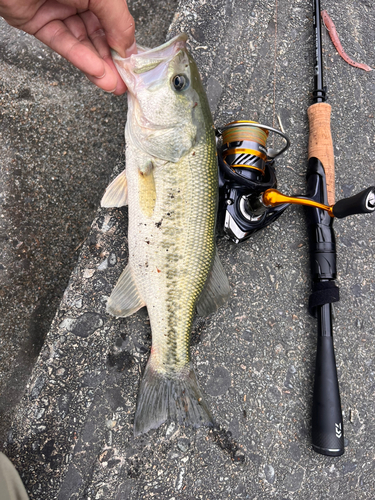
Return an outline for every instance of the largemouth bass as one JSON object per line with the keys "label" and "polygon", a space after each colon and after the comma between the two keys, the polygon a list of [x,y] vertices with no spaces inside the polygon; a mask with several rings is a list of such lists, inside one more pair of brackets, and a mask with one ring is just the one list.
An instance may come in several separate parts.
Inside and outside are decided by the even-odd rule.
{"label": "largemouth bass", "polygon": [[152,329],[152,349],[139,389],[134,425],[135,436],[171,420],[192,426],[210,425],[212,418],[198,385],[190,357],[190,337],[194,313],[206,315],[214,311],[228,299],[229,284],[217,254],[215,244],[215,226],[218,197],[218,172],[213,121],[197,67],[186,47],[187,35],[181,34],[158,48],[150,49],[138,48],[138,53],[124,59],[114,54],[115,65],[128,88],[128,115],[125,129],[126,149],[126,168],[108,187],[102,200],[103,207],[117,207],[128,204],[129,224],[128,230],[129,262],[119,279],[107,303],[107,312],[118,317],[126,317],[146,305]]}

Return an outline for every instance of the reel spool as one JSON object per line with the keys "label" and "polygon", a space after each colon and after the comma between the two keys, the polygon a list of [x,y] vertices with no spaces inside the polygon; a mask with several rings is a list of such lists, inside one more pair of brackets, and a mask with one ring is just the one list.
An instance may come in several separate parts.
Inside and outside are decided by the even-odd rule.
{"label": "reel spool", "polygon": [[[251,121],[242,120],[229,123],[221,129],[217,129],[217,136],[222,141],[218,149],[219,167],[219,181],[220,195],[218,219],[218,229],[223,235],[236,243],[246,240],[253,233],[265,227],[278,218],[287,207],[288,203],[283,204],[276,207],[266,207],[261,201],[261,195],[268,189],[276,188],[277,184],[273,160],[287,150],[290,144],[289,138],[282,132],[274,128]],[[278,151],[267,148],[267,141],[270,131],[279,135],[286,141],[284,147]]]}
{"label": "reel spool", "polygon": [[223,160],[234,170],[240,175],[260,181],[265,172],[265,164],[267,160],[267,152],[266,143],[270,130],[252,125],[256,122],[248,121],[241,121],[228,124],[222,131],[222,140],[223,144],[221,152]]}

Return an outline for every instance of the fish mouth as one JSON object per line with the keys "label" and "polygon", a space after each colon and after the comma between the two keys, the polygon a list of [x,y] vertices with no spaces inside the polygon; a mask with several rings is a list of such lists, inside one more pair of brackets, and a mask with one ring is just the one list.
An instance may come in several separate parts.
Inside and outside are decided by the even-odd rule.
{"label": "fish mouth", "polygon": [[135,66],[141,68],[145,60],[146,62],[150,58],[158,60],[159,59],[163,60],[168,59],[174,55],[178,50],[186,48],[186,42],[188,38],[187,34],[181,33],[171,39],[160,46],[151,49],[147,48],[137,45],[137,53],[131,55],[128,59],[132,59],[136,62]]}
{"label": "fish mouth", "polygon": [[122,58],[115,50],[111,49],[113,60],[117,61],[128,60],[133,59],[133,60],[147,57],[151,56],[155,56],[160,54],[160,56],[165,58],[164,51],[169,51],[174,45],[178,45],[177,51],[181,48],[186,48],[186,42],[188,38],[187,33],[181,33],[171,39],[160,46],[151,49],[138,45],[137,46],[137,53],[132,54],[126,58]]}
{"label": "fish mouth", "polygon": [[[120,75],[131,92],[140,79],[147,81],[150,79],[145,73],[153,72],[152,78],[157,78],[157,73],[163,73],[164,69],[169,61],[173,59],[178,52],[182,50],[186,50],[186,42],[188,37],[184,32],[175,37],[158,47],[150,49],[137,45],[137,53],[133,54],[126,58],[122,58],[116,51],[112,50],[112,58]],[[161,64],[162,67],[154,72]]]}

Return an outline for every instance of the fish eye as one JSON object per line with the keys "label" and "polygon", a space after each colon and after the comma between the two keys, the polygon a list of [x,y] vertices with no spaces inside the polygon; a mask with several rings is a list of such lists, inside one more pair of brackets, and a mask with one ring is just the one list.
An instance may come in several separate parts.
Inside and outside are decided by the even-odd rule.
{"label": "fish eye", "polygon": [[186,90],[187,89],[189,85],[189,81],[187,77],[184,75],[175,75],[172,79],[172,83],[175,90],[180,91]]}

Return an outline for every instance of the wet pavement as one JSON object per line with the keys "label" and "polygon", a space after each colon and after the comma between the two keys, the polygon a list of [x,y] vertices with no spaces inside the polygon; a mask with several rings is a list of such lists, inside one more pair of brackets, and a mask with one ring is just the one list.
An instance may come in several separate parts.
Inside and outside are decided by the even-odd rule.
{"label": "wet pavement", "polygon": [[[240,246],[220,239],[217,248],[233,289],[229,303],[216,313],[193,324],[192,356],[198,377],[218,426],[212,431],[184,429],[171,424],[134,439],[132,428],[138,384],[149,354],[151,339],[147,313],[144,309],[129,318],[117,320],[105,314],[105,301],[127,261],[127,209],[96,209],[107,182],[123,168],[123,130],[126,108],[125,99],[109,96],[92,87],[82,76],[41,45],[9,28],[0,42],[2,117],[2,211],[3,279],[1,293],[2,448],[17,467],[32,499],[219,499],[236,498],[265,499],[370,499],[374,498],[375,430],[373,415],[375,407],[374,358],[375,222],[372,217],[357,216],[334,222],[338,248],[338,281],[342,298],[335,308],[334,336],[347,448],[343,457],[328,458],[311,451],[311,403],[316,344],[316,322],[307,313],[310,282],[305,218],[301,208],[292,207],[275,223]],[[181,0],[167,36],[187,31],[191,51],[199,66],[217,127],[243,117],[278,127],[277,114],[291,140],[291,149],[277,161],[278,188],[288,194],[305,192],[308,125],[306,113],[313,87],[313,46],[311,9],[303,2],[222,1],[214,3]],[[332,131],[336,163],[336,198],[349,196],[374,183],[375,103],[375,75],[350,67],[340,58],[325,31],[323,35],[325,75],[332,112]],[[375,9],[370,1],[323,4],[333,19],[345,49],[353,58],[374,67]],[[134,3],[140,42],[153,45],[163,42],[175,5],[169,4],[162,13]],[[166,25],[164,32],[155,20],[162,17]]]}

